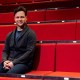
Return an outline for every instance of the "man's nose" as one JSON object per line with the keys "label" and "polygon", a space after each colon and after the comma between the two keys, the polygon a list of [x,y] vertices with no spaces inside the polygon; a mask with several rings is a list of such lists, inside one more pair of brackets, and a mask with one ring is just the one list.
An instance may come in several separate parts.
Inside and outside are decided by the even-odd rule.
{"label": "man's nose", "polygon": [[21,20],[20,16],[18,19]]}

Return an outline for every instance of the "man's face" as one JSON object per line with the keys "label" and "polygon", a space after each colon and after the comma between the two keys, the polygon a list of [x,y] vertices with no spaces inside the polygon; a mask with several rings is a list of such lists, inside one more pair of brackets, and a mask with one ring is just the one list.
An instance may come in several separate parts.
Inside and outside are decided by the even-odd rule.
{"label": "man's face", "polygon": [[24,25],[25,22],[26,24],[26,20],[27,20],[24,12],[22,11],[20,11],[16,13],[14,17],[14,19],[17,25],[20,27]]}

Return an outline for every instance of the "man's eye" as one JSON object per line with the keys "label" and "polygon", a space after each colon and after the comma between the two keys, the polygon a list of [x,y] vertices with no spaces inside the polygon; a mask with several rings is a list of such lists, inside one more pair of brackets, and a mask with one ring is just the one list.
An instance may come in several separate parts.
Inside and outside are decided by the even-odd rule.
{"label": "man's eye", "polygon": [[21,18],[24,18],[24,16],[21,16]]}
{"label": "man's eye", "polygon": [[15,17],[18,18],[26,18],[23,16],[19,16],[21,17]]}
{"label": "man's eye", "polygon": [[18,18],[20,17],[15,17]]}

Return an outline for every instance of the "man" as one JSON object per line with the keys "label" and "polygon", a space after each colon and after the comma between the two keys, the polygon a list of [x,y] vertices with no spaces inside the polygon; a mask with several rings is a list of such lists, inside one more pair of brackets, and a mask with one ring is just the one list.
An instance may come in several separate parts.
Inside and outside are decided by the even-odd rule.
{"label": "man", "polygon": [[9,33],[5,42],[5,45],[2,56],[2,63],[0,65],[0,73],[12,73],[19,74],[23,74],[31,70],[33,61],[33,57],[34,53],[33,54],[34,50],[36,41],[36,37],[34,32],[28,27],[26,23],[27,19],[26,14],[26,9],[23,7],[21,6],[17,8],[14,10],[14,19],[17,26],[15,30]]}

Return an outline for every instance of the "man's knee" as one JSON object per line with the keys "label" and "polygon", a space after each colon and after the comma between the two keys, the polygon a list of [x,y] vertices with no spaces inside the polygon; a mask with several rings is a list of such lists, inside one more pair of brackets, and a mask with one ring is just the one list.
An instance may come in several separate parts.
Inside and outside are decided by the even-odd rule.
{"label": "man's knee", "polygon": [[3,65],[4,64],[0,63],[0,73],[6,73],[8,71],[3,68]]}

